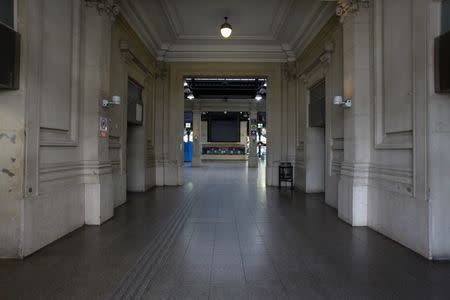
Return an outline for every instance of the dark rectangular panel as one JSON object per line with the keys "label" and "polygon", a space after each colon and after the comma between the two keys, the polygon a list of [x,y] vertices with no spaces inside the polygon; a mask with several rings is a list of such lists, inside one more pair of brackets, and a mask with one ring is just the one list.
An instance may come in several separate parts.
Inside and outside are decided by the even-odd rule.
{"label": "dark rectangular panel", "polygon": [[209,137],[208,142],[240,142],[239,122],[236,120],[210,120],[208,128],[209,126],[208,135]]}
{"label": "dark rectangular panel", "polygon": [[309,117],[309,127],[325,127],[325,81],[321,81],[310,89]]}
{"label": "dark rectangular panel", "polygon": [[14,0],[0,0],[0,23],[1,23],[13,29],[14,27]]}

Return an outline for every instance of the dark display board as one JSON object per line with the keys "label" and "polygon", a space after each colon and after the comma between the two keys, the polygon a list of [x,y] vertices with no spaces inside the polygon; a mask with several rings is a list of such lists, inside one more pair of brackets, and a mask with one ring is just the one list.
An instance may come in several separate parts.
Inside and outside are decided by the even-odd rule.
{"label": "dark display board", "polygon": [[239,124],[237,120],[211,120],[209,126],[209,142],[239,142],[240,140]]}
{"label": "dark display board", "polygon": [[235,112],[221,113],[223,112],[210,112],[207,114],[208,122],[208,142],[240,142],[240,114]]}
{"label": "dark display board", "polygon": [[2,23],[0,23],[0,81],[0,89],[19,89],[19,80],[20,58],[20,35],[10,28]]}

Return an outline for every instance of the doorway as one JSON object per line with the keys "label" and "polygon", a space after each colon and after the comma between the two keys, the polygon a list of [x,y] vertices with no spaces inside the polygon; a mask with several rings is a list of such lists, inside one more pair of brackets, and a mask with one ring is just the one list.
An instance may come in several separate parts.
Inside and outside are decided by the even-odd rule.
{"label": "doorway", "polygon": [[325,112],[326,88],[326,84],[325,80],[321,80],[309,88],[308,122],[308,127],[306,137],[306,192],[311,193],[318,193],[325,192],[326,157],[326,149],[325,126],[326,119]]}
{"label": "doorway", "polygon": [[[267,141],[266,126],[266,107],[267,79],[263,78],[205,77],[184,77],[184,135],[183,139],[185,158],[185,167],[201,167],[207,164],[210,168],[216,161],[222,164],[237,165],[252,168],[258,168],[265,159]],[[266,166],[260,166],[265,170]]]}
{"label": "doorway", "polygon": [[146,148],[145,141],[146,141],[143,123],[143,100],[142,98],[144,87],[129,77],[128,81],[127,104],[127,140],[126,163],[127,191],[132,192],[144,192],[146,189],[145,178],[145,154]]}

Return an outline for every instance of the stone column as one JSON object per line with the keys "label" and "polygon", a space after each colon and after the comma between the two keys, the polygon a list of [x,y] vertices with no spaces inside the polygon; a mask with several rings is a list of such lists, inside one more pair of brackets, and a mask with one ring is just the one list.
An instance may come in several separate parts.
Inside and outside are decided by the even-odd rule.
{"label": "stone column", "polygon": [[353,107],[344,111],[344,158],[342,165],[339,187],[338,214],[340,218],[354,226],[367,226],[368,196],[368,173],[371,156],[371,134],[370,99],[371,95],[370,88],[371,69],[370,64],[370,8],[360,7],[360,9],[347,16],[343,19],[344,79],[344,99],[352,98]]}
{"label": "stone column", "polygon": [[107,117],[108,113],[101,105],[102,99],[111,99],[109,82],[110,78],[109,70],[110,66],[111,32],[111,20],[106,16],[99,15],[98,11],[94,8],[85,8],[85,21],[83,30],[84,40],[82,52],[84,65],[83,84],[83,119],[80,138],[83,151],[83,159],[85,163],[85,171],[88,175],[85,187],[85,223],[89,225],[99,225],[113,216],[114,212],[114,202],[112,182],[112,167],[109,158],[109,137],[100,137],[99,132],[100,117]]}
{"label": "stone column", "polygon": [[198,105],[194,105],[193,114],[193,148],[192,163],[192,167],[200,167],[201,165],[201,153],[202,149],[201,138],[201,113],[200,109]]}
{"label": "stone column", "polygon": [[[251,136],[249,131],[250,141],[249,149],[248,166],[250,168],[257,168],[258,166],[258,162],[259,160],[257,154],[257,137],[255,136]],[[251,126],[252,124],[256,124],[257,118],[257,113],[256,108],[252,107],[250,111],[250,129],[249,129],[251,132]]]}

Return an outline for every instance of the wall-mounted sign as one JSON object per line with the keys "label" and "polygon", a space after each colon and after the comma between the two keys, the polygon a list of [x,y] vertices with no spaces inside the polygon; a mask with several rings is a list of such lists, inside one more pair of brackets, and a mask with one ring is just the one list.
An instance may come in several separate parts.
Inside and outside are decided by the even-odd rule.
{"label": "wall-mounted sign", "polygon": [[251,130],[250,132],[250,136],[255,137],[257,136],[257,130]]}
{"label": "wall-mounted sign", "polygon": [[109,136],[108,129],[108,119],[105,117],[100,117],[99,122],[100,122],[99,131],[99,136],[105,138],[107,138]]}

